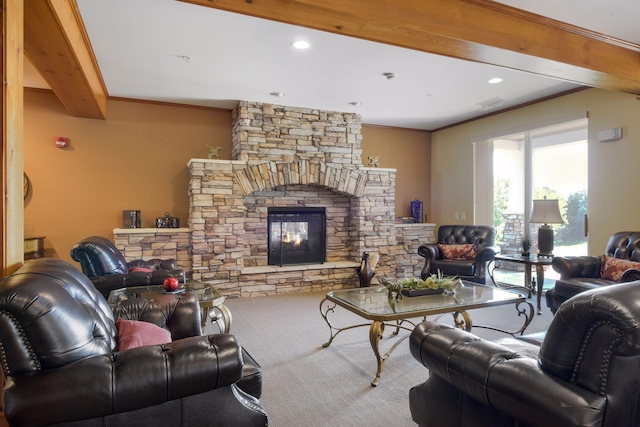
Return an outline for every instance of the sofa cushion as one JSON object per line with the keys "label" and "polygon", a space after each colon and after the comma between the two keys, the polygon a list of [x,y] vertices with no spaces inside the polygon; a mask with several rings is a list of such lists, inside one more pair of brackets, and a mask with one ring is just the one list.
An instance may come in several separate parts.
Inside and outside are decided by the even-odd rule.
{"label": "sofa cushion", "polygon": [[162,344],[171,342],[171,335],[169,331],[149,322],[129,320],[119,318],[115,321],[118,333],[118,351],[120,351],[142,346]]}
{"label": "sofa cushion", "polygon": [[620,281],[623,273],[627,270],[633,268],[640,268],[640,263],[623,259],[620,259],[604,255],[603,258],[601,273],[601,278],[607,280],[612,280],[618,282]]}
{"label": "sofa cushion", "polygon": [[591,278],[577,277],[579,278],[557,279],[554,288],[554,295],[562,301],[568,299],[577,294],[588,290],[595,289],[605,286],[611,285],[616,283],[615,281],[598,278]]}
{"label": "sofa cushion", "polygon": [[440,249],[442,252],[444,258],[458,260],[475,259],[477,253],[477,249],[475,244],[439,244]]}
{"label": "sofa cushion", "polygon": [[150,273],[153,271],[153,270],[149,268],[139,267],[130,267],[129,269],[129,273],[139,272]]}
{"label": "sofa cushion", "polygon": [[473,276],[475,272],[475,260],[458,260],[440,259],[436,259],[431,262],[431,272],[438,272],[438,270],[445,272],[447,276]]}

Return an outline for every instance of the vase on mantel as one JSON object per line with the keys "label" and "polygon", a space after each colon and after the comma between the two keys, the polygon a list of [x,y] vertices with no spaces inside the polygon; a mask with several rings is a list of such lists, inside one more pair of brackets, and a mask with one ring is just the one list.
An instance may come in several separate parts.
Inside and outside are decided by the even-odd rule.
{"label": "vase on mantel", "polygon": [[371,280],[376,273],[371,268],[369,262],[369,254],[365,252],[363,254],[360,266],[356,269],[360,280],[360,287],[369,287],[371,283]]}

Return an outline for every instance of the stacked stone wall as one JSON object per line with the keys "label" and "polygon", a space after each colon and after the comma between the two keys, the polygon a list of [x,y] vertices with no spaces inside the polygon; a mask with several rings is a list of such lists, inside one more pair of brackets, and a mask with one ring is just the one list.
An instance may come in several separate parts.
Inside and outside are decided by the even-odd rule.
{"label": "stacked stone wall", "polygon": [[114,229],[114,243],[116,247],[123,255],[127,262],[143,259],[147,260],[155,258],[164,259],[177,259],[178,267],[188,273],[192,271],[191,260],[191,232],[189,228],[171,229],[160,229],[146,228],[144,229]]}
{"label": "stacked stone wall", "polygon": [[238,106],[233,112],[232,156],[234,160],[285,163],[302,160],[341,166],[362,164],[361,157],[361,117],[356,114],[258,103],[254,102],[240,101]]}

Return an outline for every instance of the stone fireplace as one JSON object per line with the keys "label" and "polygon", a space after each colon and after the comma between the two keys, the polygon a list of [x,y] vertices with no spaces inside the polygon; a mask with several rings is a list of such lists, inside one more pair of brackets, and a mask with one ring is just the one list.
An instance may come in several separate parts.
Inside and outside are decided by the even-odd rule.
{"label": "stone fireplace", "polygon": [[[361,160],[361,118],[355,114],[324,111],[247,102],[242,101],[233,113],[232,161],[193,159],[189,162],[190,184],[190,209],[189,226],[192,232],[192,273],[194,279],[213,283],[226,294],[252,295],[315,289],[331,289],[358,284],[356,268],[364,251],[379,260],[376,270],[379,275],[407,276],[406,263],[398,262],[392,250],[398,245],[395,220],[395,169],[363,167]],[[275,208],[285,210],[293,208],[322,208],[326,213],[326,262],[291,266],[269,265],[269,210]],[[410,274],[420,273],[421,263],[417,261]]]}
{"label": "stone fireplace", "polygon": [[[418,245],[433,241],[434,224],[395,224],[395,169],[364,167],[361,161],[361,118],[355,114],[271,105],[241,101],[233,113],[232,160],[192,159],[188,162],[189,180],[189,209],[188,228],[177,230],[175,237],[170,230],[150,229],[114,229],[116,245],[127,257],[142,256],[174,257],[193,279],[210,283],[227,296],[252,296],[301,291],[338,289],[360,285],[356,270],[365,251],[370,254],[370,260],[377,260],[374,281],[379,277],[399,278],[419,275],[425,260],[417,254]],[[299,209],[322,209],[325,213],[325,262],[315,262],[269,265],[269,210],[289,211]]]}

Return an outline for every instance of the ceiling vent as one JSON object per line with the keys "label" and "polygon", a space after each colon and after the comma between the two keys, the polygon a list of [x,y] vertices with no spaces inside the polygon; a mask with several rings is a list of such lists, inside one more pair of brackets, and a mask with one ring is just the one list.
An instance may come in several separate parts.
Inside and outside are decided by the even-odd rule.
{"label": "ceiling vent", "polygon": [[483,101],[475,105],[481,106],[479,107],[484,110],[491,109],[499,106],[503,104],[506,100],[506,99],[500,97],[496,97],[488,100]]}

